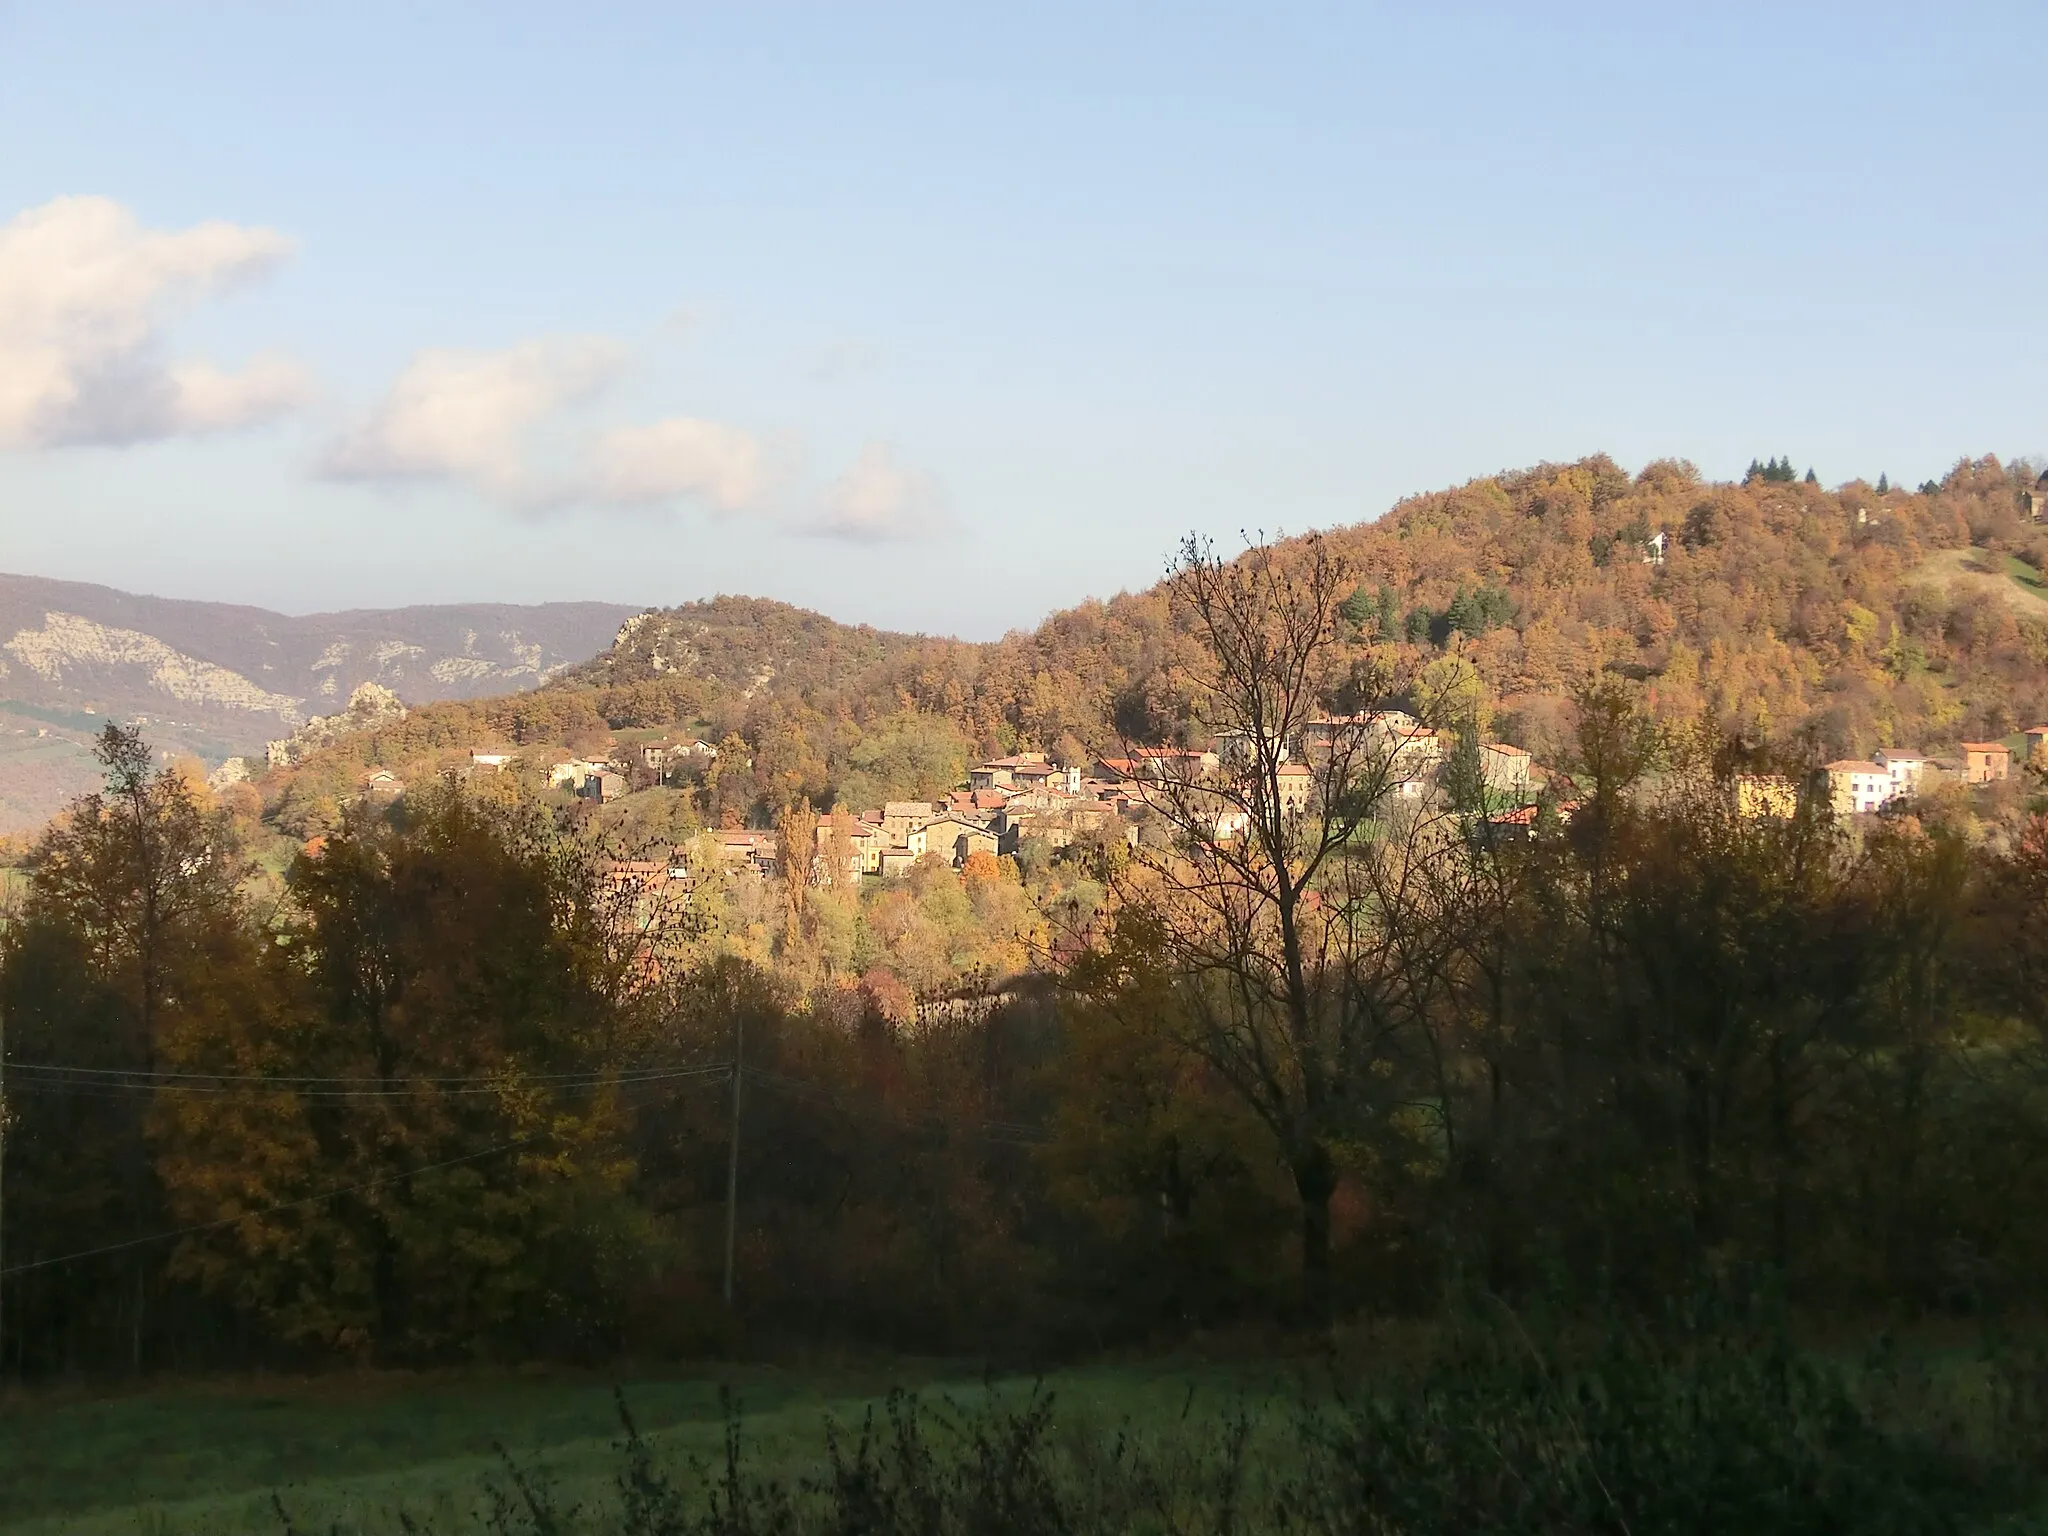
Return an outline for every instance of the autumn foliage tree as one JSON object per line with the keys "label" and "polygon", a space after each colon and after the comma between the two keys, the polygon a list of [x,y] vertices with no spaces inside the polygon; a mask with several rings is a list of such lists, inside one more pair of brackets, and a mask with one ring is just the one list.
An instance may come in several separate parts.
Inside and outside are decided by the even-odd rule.
{"label": "autumn foliage tree", "polygon": [[[167,1206],[151,1139],[158,1128],[150,1078],[189,1038],[252,1008],[254,946],[237,892],[244,868],[229,819],[209,808],[182,770],[157,765],[137,731],[109,723],[96,745],[106,787],[79,800],[35,845],[27,896],[0,949],[0,1007],[6,1011],[8,1056],[49,1069],[17,1069],[9,1086],[7,1253],[13,1265],[147,1235],[164,1225]],[[160,1273],[149,1252],[110,1252],[88,1286],[36,1270],[12,1286],[10,1337],[19,1355],[37,1349],[124,1357],[138,1366],[150,1340]]]}
{"label": "autumn foliage tree", "polygon": [[592,913],[576,872],[530,832],[449,786],[410,797],[396,818],[359,813],[290,873],[291,906],[269,954],[278,1006],[261,1021],[233,1020],[181,1040],[177,1069],[221,1091],[181,1098],[165,1112],[166,1180],[176,1214],[192,1223],[240,1219],[181,1246],[176,1270],[260,1313],[283,1338],[386,1359],[488,1349],[494,1339],[597,1328],[591,1306],[652,1238],[622,1194],[632,1171],[619,1143],[632,1104],[619,1079],[634,1046],[595,935],[578,931]]}

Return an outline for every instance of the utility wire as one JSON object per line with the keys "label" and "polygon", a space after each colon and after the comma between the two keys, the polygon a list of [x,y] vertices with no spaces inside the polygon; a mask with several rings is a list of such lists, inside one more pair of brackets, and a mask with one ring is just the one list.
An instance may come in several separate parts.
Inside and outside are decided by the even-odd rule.
{"label": "utility wire", "polygon": [[[219,1230],[348,1195],[404,1182],[420,1175],[489,1158],[547,1139],[551,1132],[540,1133],[390,1175],[218,1219],[0,1269],[0,1280],[152,1244]],[[825,1084],[754,1068],[748,1075],[772,1090],[848,1117],[890,1124],[905,1129],[937,1129],[995,1145],[1028,1148],[1045,1144],[1043,1128],[1005,1121],[950,1122],[937,1117],[917,1118],[870,1106],[847,1104]],[[731,1063],[644,1075],[633,1079],[633,1083],[723,1078],[733,1071]],[[88,1097],[116,1097],[105,1084],[51,1083],[20,1086]],[[293,1079],[245,1078],[240,1082],[287,1086]],[[377,1097],[373,1094],[342,1094],[338,1097]],[[10,1063],[18,1071],[26,1064]],[[318,1082],[336,1079],[299,1079]]]}
{"label": "utility wire", "polygon": [[85,1250],[0,1269],[2,1279],[152,1244],[215,1231],[348,1195],[404,1182],[423,1174],[482,1160],[547,1139],[554,1133],[544,1131],[475,1152],[416,1167],[403,1172],[332,1189],[291,1201],[248,1211],[217,1220],[159,1232]]}
{"label": "utility wire", "polygon": [[494,1095],[525,1087],[559,1092],[612,1086],[627,1087],[728,1073],[727,1064],[689,1068],[653,1069],[620,1073],[589,1074],[574,1078],[513,1076],[463,1079],[405,1078],[377,1087],[331,1088],[317,1085],[328,1080],[281,1077],[229,1076],[211,1083],[189,1080],[197,1074],[178,1074],[182,1080],[168,1081],[148,1073],[93,1072],[75,1074],[65,1069],[9,1064],[17,1075],[16,1086],[28,1092],[107,1098],[149,1094],[219,1097],[266,1089],[291,1092],[297,1098],[320,1101],[407,1099],[426,1089],[443,1096]]}
{"label": "utility wire", "polygon": [[242,1222],[312,1205],[326,1200],[408,1180],[419,1175],[478,1160],[529,1145],[551,1133],[541,1133],[440,1162],[424,1165],[398,1174],[333,1189],[307,1197],[213,1221],[160,1232],[78,1252],[18,1265],[0,1272],[2,1279],[42,1269],[233,1226]]}
{"label": "utility wire", "polygon": [[[140,1079],[157,1082],[195,1081],[213,1083],[306,1084],[315,1085],[382,1085],[387,1079],[375,1076],[320,1076],[161,1071],[150,1069],[107,1068],[11,1060],[7,1063],[11,1070],[39,1071],[93,1077]],[[435,1084],[484,1084],[502,1082],[502,1075],[474,1074],[466,1076],[407,1078],[408,1082]],[[522,1075],[521,1081],[536,1084],[573,1080],[584,1081],[604,1075],[585,1071],[571,1073]],[[667,1071],[667,1067],[628,1070]]]}

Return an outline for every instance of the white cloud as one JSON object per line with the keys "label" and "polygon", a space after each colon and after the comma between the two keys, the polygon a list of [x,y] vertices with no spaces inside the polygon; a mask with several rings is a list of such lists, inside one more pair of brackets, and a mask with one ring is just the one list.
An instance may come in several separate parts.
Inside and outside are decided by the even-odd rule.
{"label": "white cloud", "polygon": [[889,445],[873,441],[865,446],[853,465],[827,489],[823,517],[806,530],[819,535],[863,542],[876,542],[910,537],[936,529],[940,522],[935,490],[927,479],[897,464]]}
{"label": "white cloud", "polygon": [[687,496],[700,497],[730,512],[753,504],[761,495],[766,479],[763,448],[757,438],[738,428],[693,418],[672,418],[644,426],[623,428],[602,435],[591,448],[593,498],[619,504],[650,504]]}
{"label": "white cloud", "polygon": [[294,407],[310,395],[310,379],[297,365],[278,357],[260,358],[236,374],[202,363],[167,365],[159,358],[159,328],[168,316],[206,294],[264,275],[291,254],[293,242],[275,230],[212,221],[178,232],[146,230],[129,210],[105,197],[67,196],[22,212],[0,229],[0,447],[38,448],[73,443],[124,443],[244,425]]}
{"label": "white cloud", "polygon": [[617,343],[596,336],[533,340],[499,351],[440,349],[419,352],[369,418],[331,447],[322,470],[332,478],[376,480],[439,479],[461,481],[502,499],[530,503],[559,497],[538,485],[526,460],[525,439],[532,429],[560,407],[589,395],[618,371],[625,353]]}

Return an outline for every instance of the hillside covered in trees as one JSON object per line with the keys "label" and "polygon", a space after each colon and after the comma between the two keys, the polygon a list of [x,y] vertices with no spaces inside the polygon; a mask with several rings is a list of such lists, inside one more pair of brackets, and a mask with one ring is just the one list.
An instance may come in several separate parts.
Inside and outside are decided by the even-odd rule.
{"label": "hillside covered in trees", "polygon": [[[2048,715],[2048,529],[2030,520],[2035,467],[1969,458],[1914,492],[1856,481],[1828,490],[1774,458],[1737,484],[1707,482],[1686,462],[1659,460],[1632,476],[1599,456],[1488,477],[1404,501],[1383,517],[1326,536],[1360,578],[1345,608],[1353,660],[1415,664],[1446,656],[1472,667],[1497,735],[1547,757],[1566,741],[1573,691],[1604,676],[1631,681],[1649,712],[1666,722],[1700,718],[1745,740],[1817,761],[1898,745],[1937,753],[1964,739],[2005,736]],[[769,600],[725,597],[639,616],[607,652],[529,694],[419,708],[405,721],[350,741],[293,776],[300,805],[334,800],[366,765],[416,772],[455,765],[470,748],[496,744],[596,751],[617,732],[688,733],[746,744],[753,780],[726,784],[716,814],[764,822],[798,794],[824,809],[864,797],[932,793],[976,755],[1036,747],[1063,764],[1175,732],[1182,713],[1174,681],[1189,647],[1157,587],[1056,612],[1035,629],[982,645],[852,627]]]}

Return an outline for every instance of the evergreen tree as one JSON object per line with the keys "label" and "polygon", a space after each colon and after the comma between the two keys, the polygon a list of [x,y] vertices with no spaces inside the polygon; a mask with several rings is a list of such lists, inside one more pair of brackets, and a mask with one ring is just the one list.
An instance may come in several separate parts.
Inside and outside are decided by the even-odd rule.
{"label": "evergreen tree", "polygon": [[1804,483],[1808,485],[1818,485],[1817,477],[1813,469],[1809,466],[1804,478]]}
{"label": "evergreen tree", "polygon": [[1461,587],[1454,596],[1446,615],[1447,624],[1452,631],[1469,636],[1476,636],[1483,631],[1484,626],[1471,594]]}
{"label": "evergreen tree", "polygon": [[1377,615],[1376,599],[1368,592],[1362,583],[1340,606],[1341,614],[1354,631],[1363,630]]}
{"label": "evergreen tree", "polygon": [[1397,594],[1392,584],[1383,584],[1379,591],[1378,614],[1378,639],[1391,640],[1398,636],[1401,622]]}
{"label": "evergreen tree", "polygon": [[1887,475],[1881,472],[1876,488],[1877,494],[1882,495],[1889,494],[1890,488]]}

